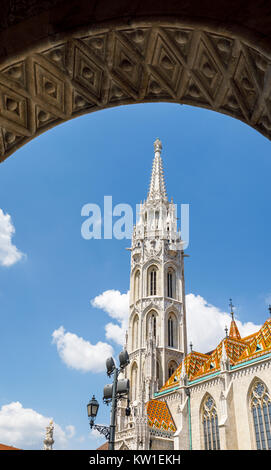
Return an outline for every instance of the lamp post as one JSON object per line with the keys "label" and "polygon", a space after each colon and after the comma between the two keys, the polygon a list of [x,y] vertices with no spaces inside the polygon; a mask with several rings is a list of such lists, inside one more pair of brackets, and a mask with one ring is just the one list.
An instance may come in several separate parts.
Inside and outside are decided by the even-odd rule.
{"label": "lamp post", "polygon": [[90,420],[90,426],[91,430],[93,428],[105,436],[108,441],[109,437],[109,428],[108,426],[96,425],[95,422],[99,407],[99,404],[94,395],[93,396],[92,398],[87,405],[87,409],[88,417]]}
{"label": "lamp post", "polygon": [[112,403],[111,410],[111,414],[110,427],[106,426],[96,425],[95,421],[99,408],[99,404],[94,395],[88,404],[87,407],[88,416],[90,420],[90,427],[95,429],[106,437],[109,442],[109,450],[114,450],[115,436],[117,401],[127,396],[128,400],[127,407],[125,411],[127,417],[130,415],[129,398],[129,379],[118,379],[119,375],[129,363],[129,356],[126,349],[119,354],[119,368],[117,368],[113,358],[111,357],[106,360],[107,374],[110,378],[113,374],[113,383],[105,386],[103,400],[107,404]]}

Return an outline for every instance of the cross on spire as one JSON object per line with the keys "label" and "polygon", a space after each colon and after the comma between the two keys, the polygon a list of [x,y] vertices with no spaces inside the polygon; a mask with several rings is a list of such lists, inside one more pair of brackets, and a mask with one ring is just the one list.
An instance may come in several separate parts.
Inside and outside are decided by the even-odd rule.
{"label": "cross on spire", "polygon": [[232,321],[234,319],[234,315],[233,308],[234,306],[232,302],[232,300],[230,297],[229,301],[230,301],[229,305],[231,310],[231,312],[230,312],[232,317]]}

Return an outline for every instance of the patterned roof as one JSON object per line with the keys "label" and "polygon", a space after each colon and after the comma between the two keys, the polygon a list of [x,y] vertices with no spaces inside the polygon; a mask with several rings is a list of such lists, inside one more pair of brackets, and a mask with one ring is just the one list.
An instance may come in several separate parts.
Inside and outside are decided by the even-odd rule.
{"label": "patterned roof", "polygon": [[259,331],[243,338],[242,339],[234,319],[231,323],[229,336],[223,339],[214,350],[206,354],[193,351],[187,355],[182,363],[178,367],[160,390],[160,392],[169,390],[179,385],[183,362],[186,369],[186,373],[189,381],[197,379],[220,370],[220,366],[223,342],[231,366],[237,365],[242,362],[261,356],[271,351],[271,318],[269,318],[260,329]]}
{"label": "patterned roof", "polygon": [[150,400],[147,404],[147,409],[148,423],[151,428],[155,428],[163,431],[172,432],[172,433],[176,432],[176,427],[171,414],[167,405],[166,402],[157,400]]}
{"label": "patterned roof", "polygon": [[233,320],[235,319],[232,319],[230,327],[229,337],[234,338],[239,340],[240,338],[241,340],[241,337],[237,326],[235,321]]}
{"label": "patterned roof", "polygon": [[[219,371],[220,367],[223,345],[231,366],[235,366],[247,361],[264,355],[271,352],[271,318],[269,318],[260,329],[259,331],[241,339],[238,328],[234,320],[232,319],[229,336],[223,339],[214,350],[206,354],[193,351],[189,353],[160,390],[160,392],[170,391],[179,386],[183,365],[185,368],[185,373],[190,382],[199,378],[205,377]],[[176,432],[176,427],[172,417],[165,401],[152,400],[147,404],[148,422],[150,427],[154,427],[168,431]]]}
{"label": "patterned roof", "polygon": [[[197,352],[193,351],[187,355],[184,361],[187,376],[190,381],[196,373],[199,371],[204,363],[210,356],[208,354],[204,354]],[[172,376],[169,378],[160,391],[164,391],[165,390],[170,389],[175,386],[179,385],[179,382],[182,369],[182,362],[174,372]]]}

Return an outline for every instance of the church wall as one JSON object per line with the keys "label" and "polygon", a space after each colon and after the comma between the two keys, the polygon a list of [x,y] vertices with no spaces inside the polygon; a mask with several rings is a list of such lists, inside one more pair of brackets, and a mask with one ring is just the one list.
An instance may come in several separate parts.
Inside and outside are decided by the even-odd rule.
{"label": "church wall", "polygon": [[[253,385],[257,380],[263,381],[271,394],[271,360],[249,366],[239,370],[231,371],[226,377],[223,373],[215,377],[190,387],[191,426],[192,444],[192,450],[204,450],[204,440],[202,420],[202,406],[204,401],[209,394],[216,403],[219,427],[220,445],[221,449],[230,450],[245,450],[256,449],[252,416],[250,406],[250,396]],[[189,449],[189,420],[187,404],[183,406],[186,399],[181,389],[170,394],[163,398],[167,403],[169,409],[172,415],[177,428],[174,441],[174,447],[176,450],[183,449]]]}
{"label": "church wall", "polygon": [[151,450],[172,450],[174,449],[174,445],[173,440],[165,439],[152,436],[151,437],[151,442],[152,440],[151,446]]}
{"label": "church wall", "polygon": [[257,378],[263,381],[271,394],[271,360],[258,364],[256,364],[233,373],[233,390],[235,415],[237,430],[238,450],[256,449],[253,424],[252,420],[251,411],[249,407],[249,399],[252,382]]}
{"label": "church wall", "polygon": [[213,398],[216,404],[218,415],[218,420],[220,417],[220,412],[219,405],[221,390],[221,382],[219,378],[215,378],[206,382],[204,382],[191,388],[190,402],[191,410],[191,423],[192,445],[192,450],[197,450],[204,449],[204,443],[201,414],[203,402],[208,394]]}

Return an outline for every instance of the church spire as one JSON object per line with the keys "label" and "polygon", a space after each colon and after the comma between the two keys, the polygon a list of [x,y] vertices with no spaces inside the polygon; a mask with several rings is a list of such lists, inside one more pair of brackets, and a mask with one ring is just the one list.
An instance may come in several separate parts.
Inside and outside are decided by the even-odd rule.
{"label": "church spire", "polygon": [[154,143],[154,149],[155,153],[152,170],[151,180],[149,192],[147,200],[149,201],[158,200],[163,200],[167,201],[167,197],[165,184],[163,170],[163,164],[161,156],[162,145],[161,141],[157,138]]}
{"label": "church spire", "polygon": [[230,303],[229,305],[231,309],[231,313],[232,319],[230,327],[229,337],[232,338],[237,339],[237,340],[241,339],[241,337],[238,328],[234,319],[234,314],[233,307],[234,307],[232,303],[232,299],[230,299]]}

